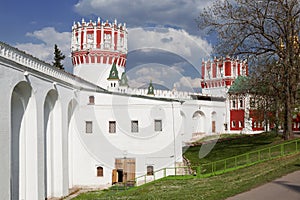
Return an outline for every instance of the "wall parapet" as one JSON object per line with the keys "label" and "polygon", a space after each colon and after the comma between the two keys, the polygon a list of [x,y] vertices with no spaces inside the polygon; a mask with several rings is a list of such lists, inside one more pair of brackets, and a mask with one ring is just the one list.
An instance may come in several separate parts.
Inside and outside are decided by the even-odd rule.
{"label": "wall parapet", "polygon": [[9,60],[19,64],[33,70],[47,75],[56,79],[58,79],[68,83],[69,84],[74,86],[75,89],[76,85],[78,87],[87,87],[94,88],[96,87],[101,90],[104,90],[99,87],[83,79],[72,74],[56,68],[54,67],[50,64],[40,60],[39,59],[20,50],[16,48],[4,43],[0,41],[0,57],[2,57]]}

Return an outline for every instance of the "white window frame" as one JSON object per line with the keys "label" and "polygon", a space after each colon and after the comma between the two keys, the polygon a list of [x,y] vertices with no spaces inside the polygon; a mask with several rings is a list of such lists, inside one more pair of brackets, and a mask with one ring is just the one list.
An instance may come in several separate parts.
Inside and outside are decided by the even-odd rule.
{"label": "white window frame", "polygon": [[236,106],[236,100],[232,100],[232,108],[234,108],[235,110]]}
{"label": "white window frame", "polygon": [[244,127],[243,122],[244,121],[239,121],[239,127],[242,128]]}
{"label": "white window frame", "polygon": [[231,123],[232,123],[232,127],[235,128],[236,128],[236,123],[234,119]]}

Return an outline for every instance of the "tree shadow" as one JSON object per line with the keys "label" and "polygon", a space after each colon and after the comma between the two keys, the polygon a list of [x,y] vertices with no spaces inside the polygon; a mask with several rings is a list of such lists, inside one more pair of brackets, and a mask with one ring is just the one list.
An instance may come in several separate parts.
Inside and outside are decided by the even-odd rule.
{"label": "tree shadow", "polygon": [[288,181],[274,181],[274,183],[281,185],[285,187],[298,193],[300,193],[300,185],[295,184],[287,182]]}

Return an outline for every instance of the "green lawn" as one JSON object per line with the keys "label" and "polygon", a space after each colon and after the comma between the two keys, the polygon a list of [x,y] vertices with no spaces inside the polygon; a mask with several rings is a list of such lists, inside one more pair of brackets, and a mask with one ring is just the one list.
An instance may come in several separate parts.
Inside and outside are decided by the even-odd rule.
{"label": "green lawn", "polygon": [[[125,191],[110,190],[93,192],[79,195],[75,200],[84,199],[158,199],[203,199],[207,200],[220,199],[224,199],[262,184],[293,171],[300,170],[300,154],[294,155],[269,161],[220,175],[208,178],[196,178],[195,176],[173,177],[169,177]],[[199,159],[198,155],[199,155],[200,146],[191,147],[187,149],[184,155],[189,158],[193,165],[198,165],[201,163],[206,163],[222,159],[252,151],[273,145],[281,142],[281,138],[273,134],[264,133],[259,135],[247,136],[238,137],[234,139],[225,139],[217,143],[209,154],[204,159]]]}
{"label": "green lawn", "polygon": [[[262,133],[264,134],[252,135],[244,135],[238,136],[234,135],[234,138],[228,138],[221,140],[214,145],[212,150],[210,151],[208,155],[201,159],[199,159],[199,153],[201,145],[189,147],[184,153],[184,156],[191,162],[191,166],[197,166],[201,164],[207,163],[242,154],[259,149],[273,145],[281,142],[282,141],[281,137],[275,134],[271,133]],[[205,146],[212,146],[212,143],[202,145]]]}
{"label": "green lawn", "polygon": [[272,160],[249,167],[226,173],[221,175],[208,178],[199,178],[191,177],[187,179],[179,180],[175,180],[171,178],[167,178],[125,191],[120,192],[112,191],[108,191],[92,192],[78,196],[75,200],[90,200],[128,199],[132,200],[153,199],[179,200],[183,199],[186,200],[193,199],[216,200],[220,200],[248,190],[252,188],[268,182],[276,178],[286,174],[300,169],[300,154],[289,156],[284,158]]}

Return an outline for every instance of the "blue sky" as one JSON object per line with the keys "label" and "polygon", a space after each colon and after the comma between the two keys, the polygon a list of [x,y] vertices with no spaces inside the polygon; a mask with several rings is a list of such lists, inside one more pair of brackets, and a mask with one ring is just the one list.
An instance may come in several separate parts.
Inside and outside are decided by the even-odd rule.
{"label": "blue sky", "polygon": [[70,50],[71,28],[74,21],[79,21],[83,18],[87,21],[91,20],[96,21],[98,16],[105,20],[107,19],[111,21],[116,19],[121,23],[126,23],[128,30],[128,53],[127,72],[131,86],[137,87],[146,83],[151,79],[155,83],[163,85],[170,89],[175,87],[180,90],[185,90],[198,87],[199,81],[199,71],[202,58],[209,59],[212,49],[212,43],[215,38],[204,37],[202,31],[198,30],[195,20],[201,9],[211,4],[213,0],[167,0],[161,1],[155,0],[151,1],[145,0],[36,0],[0,0],[1,5],[0,10],[0,22],[1,26],[0,37],[1,41],[25,51],[28,53],[45,61],[51,63],[53,58],[53,47],[56,43],[67,57],[64,64],[68,72],[72,72],[72,68],[70,60]]}

